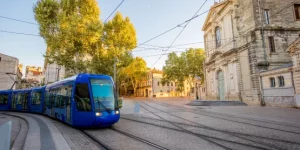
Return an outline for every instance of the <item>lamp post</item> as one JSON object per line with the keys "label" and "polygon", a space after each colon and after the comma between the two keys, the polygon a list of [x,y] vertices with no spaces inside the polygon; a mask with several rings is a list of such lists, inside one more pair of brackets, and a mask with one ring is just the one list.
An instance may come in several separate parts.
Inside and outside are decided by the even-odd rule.
{"label": "lamp post", "polygon": [[198,89],[200,89],[199,94],[200,92],[200,99],[198,100],[201,100],[201,90],[200,85],[198,85]]}

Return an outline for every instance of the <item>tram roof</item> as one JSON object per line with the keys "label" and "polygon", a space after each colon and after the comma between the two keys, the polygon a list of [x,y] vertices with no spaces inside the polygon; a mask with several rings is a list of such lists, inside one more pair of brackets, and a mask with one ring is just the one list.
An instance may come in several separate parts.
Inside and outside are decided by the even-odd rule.
{"label": "tram roof", "polygon": [[83,73],[67,78],[66,78],[57,82],[47,85],[46,88],[50,88],[58,86],[64,84],[71,82],[76,80],[76,81],[80,82],[90,80],[88,79],[92,77],[97,78],[113,79],[112,78],[112,77],[107,75],[99,74],[92,74]]}

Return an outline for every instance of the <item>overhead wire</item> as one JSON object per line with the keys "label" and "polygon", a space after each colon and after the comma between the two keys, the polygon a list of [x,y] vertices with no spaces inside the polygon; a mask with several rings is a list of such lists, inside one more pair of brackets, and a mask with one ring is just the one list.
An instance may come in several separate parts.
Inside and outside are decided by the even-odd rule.
{"label": "overhead wire", "polygon": [[104,22],[108,22],[107,21],[114,13],[123,3],[125,0],[122,0],[121,2],[112,12],[105,20]]}
{"label": "overhead wire", "polygon": [[204,14],[208,12],[210,10],[208,10],[204,12],[189,19],[185,21],[184,22],[177,25],[172,28],[167,30],[168,31],[165,31],[162,33],[152,38],[151,38],[148,40],[139,44],[137,44],[139,45],[135,47],[138,47],[147,43],[165,34],[179,27],[183,27],[181,26],[192,20],[198,17],[199,17]]}
{"label": "overhead wire", "polygon": [[[166,53],[176,41],[186,28],[193,19],[189,19],[189,20],[185,22],[186,24],[175,38],[170,45],[165,51]],[[207,0],[205,0],[203,3],[193,16],[192,18],[196,18],[194,17],[198,16],[200,15],[197,15],[200,10],[202,9],[205,4],[206,4]],[[152,67],[156,65],[157,62],[161,59],[163,55],[161,55],[154,63],[152,66]],[[203,12],[202,14],[204,14]]]}
{"label": "overhead wire", "polygon": [[8,17],[2,16],[0,14],[0,18],[4,18],[4,19],[16,21],[20,22],[34,25],[39,25],[36,23],[30,22],[21,20]]}
{"label": "overhead wire", "polygon": [[7,33],[16,34],[23,35],[32,36],[36,36],[40,37],[40,35],[37,35],[28,33],[16,32],[4,30],[0,30],[0,32]]}

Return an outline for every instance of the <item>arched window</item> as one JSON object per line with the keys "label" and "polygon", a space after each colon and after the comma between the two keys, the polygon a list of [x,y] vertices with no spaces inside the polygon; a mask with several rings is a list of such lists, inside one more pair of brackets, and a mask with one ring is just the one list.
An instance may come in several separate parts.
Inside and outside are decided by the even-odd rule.
{"label": "arched window", "polygon": [[220,27],[216,27],[215,30],[216,44],[216,48],[220,47],[221,45],[221,32]]}

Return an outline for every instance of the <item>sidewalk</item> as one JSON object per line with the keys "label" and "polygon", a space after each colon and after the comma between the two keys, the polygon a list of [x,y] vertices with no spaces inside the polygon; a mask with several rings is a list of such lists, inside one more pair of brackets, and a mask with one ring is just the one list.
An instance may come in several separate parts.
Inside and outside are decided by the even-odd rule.
{"label": "sidewalk", "polygon": [[36,149],[48,150],[57,149],[55,150],[87,149],[91,150],[95,149],[99,149],[99,145],[93,143],[91,139],[78,130],[60,122],[50,118],[46,116],[36,114],[28,113],[6,112],[0,112],[0,124],[7,122],[11,120],[12,122],[11,149],[16,150],[38,150]]}

